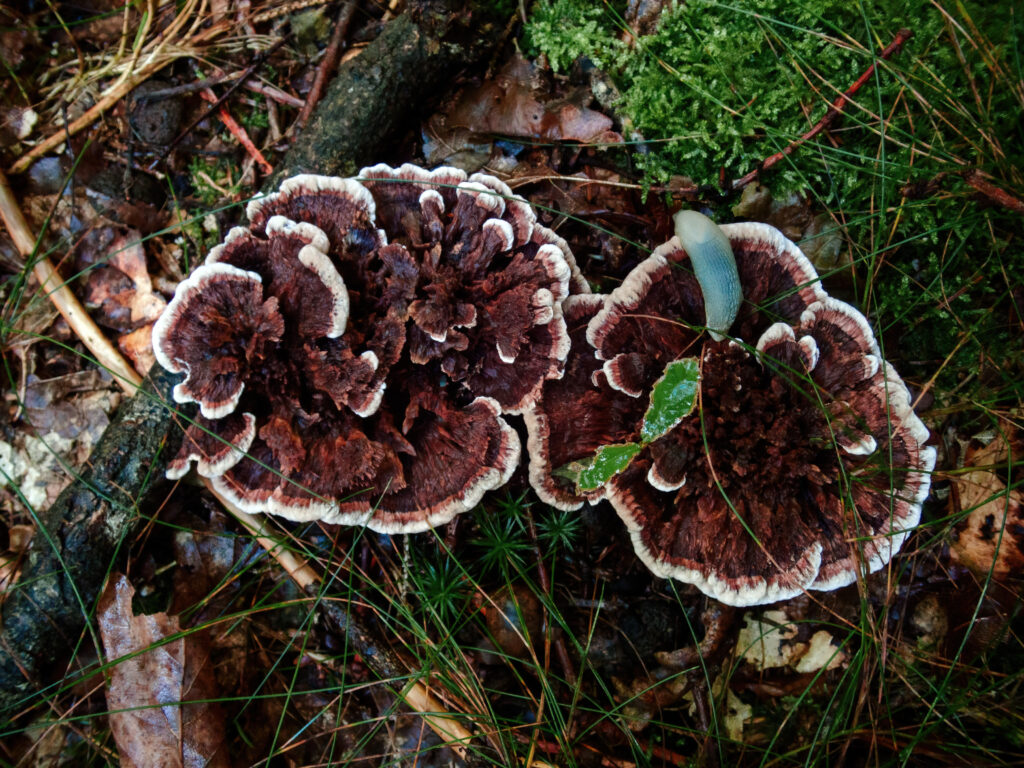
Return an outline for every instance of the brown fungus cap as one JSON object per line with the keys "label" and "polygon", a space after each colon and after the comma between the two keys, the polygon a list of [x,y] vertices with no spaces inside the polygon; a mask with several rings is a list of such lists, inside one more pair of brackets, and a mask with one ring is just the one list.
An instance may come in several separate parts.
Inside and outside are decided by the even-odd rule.
{"label": "brown fungus cap", "polygon": [[[705,316],[701,289],[676,238],[653,251],[598,308],[588,296],[586,311],[565,305],[573,347],[563,379],[546,382],[535,414],[528,416],[532,482],[542,498],[563,507],[607,497],[628,527],[637,553],[655,574],[693,584],[709,595],[732,605],[762,604],[792,597],[807,589],[833,590],[887,564],[919,519],[935,460],[935,449],[923,446],[929,432],[911,409],[908,388],[880,354],[867,321],[856,309],[826,295],[808,259],[775,229],[758,223],[722,226],[735,255],[744,301],[726,339],[715,341],[701,329]],[[670,361],[693,356],[701,360],[698,408],[663,435],[645,446],[631,463],[598,490],[579,495],[573,483],[552,470],[593,455],[598,446],[637,440],[652,388]],[[582,430],[568,430],[568,419],[581,419]]]}
{"label": "brown fungus cap", "polygon": [[251,202],[247,210],[250,226],[235,228],[181,287],[153,333],[160,364],[187,377],[174,392],[178,402],[199,401],[203,415],[188,429],[185,444],[168,472],[178,478],[192,463],[242,509],[253,512],[270,512],[294,519],[366,525],[383,532],[414,532],[444,523],[508,480],[519,459],[519,440],[502,416],[531,406],[546,380],[561,377],[570,343],[560,303],[571,293],[586,289],[564,242],[537,224],[532,209],[497,179],[444,167],[433,171],[408,166],[365,168],[358,180],[304,175],[283,182],[278,192]]}

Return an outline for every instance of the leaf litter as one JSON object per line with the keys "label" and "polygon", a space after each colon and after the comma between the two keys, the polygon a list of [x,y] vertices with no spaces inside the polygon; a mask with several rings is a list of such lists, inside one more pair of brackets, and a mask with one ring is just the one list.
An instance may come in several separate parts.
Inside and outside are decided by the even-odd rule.
{"label": "leaf litter", "polygon": [[139,615],[133,610],[132,601],[135,591],[125,576],[116,573],[111,576],[98,608],[98,624],[106,656],[110,666],[106,694],[110,726],[119,750],[122,766],[164,768],[217,768],[230,765],[225,745],[224,713],[215,700],[218,693],[214,682],[208,643],[201,632],[183,632],[178,618],[162,613]]}

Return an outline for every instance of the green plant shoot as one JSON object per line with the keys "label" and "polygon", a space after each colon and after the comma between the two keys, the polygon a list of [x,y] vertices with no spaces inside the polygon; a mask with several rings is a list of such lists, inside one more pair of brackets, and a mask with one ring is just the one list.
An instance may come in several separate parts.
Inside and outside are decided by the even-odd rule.
{"label": "green plant shoot", "polygon": [[693,411],[699,386],[699,361],[695,358],[685,358],[668,363],[663,376],[653,385],[649,406],[645,414],[640,432],[641,441],[601,446],[594,456],[572,462],[555,472],[574,481],[579,492],[597,489],[617,474],[626,469],[635,456],[648,444],[664,435]]}
{"label": "green plant shoot", "polygon": [[697,396],[699,381],[699,361],[695,358],[684,358],[668,363],[663,375],[653,386],[649,407],[645,414],[641,430],[641,441],[643,445],[652,442],[666,433],[692,412]]}

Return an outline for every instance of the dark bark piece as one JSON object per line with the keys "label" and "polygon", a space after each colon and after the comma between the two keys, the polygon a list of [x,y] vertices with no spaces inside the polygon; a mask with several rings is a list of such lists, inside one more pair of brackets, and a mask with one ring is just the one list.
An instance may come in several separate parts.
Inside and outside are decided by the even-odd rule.
{"label": "dark bark piece", "polygon": [[424,94],[443,94],[460,69],[482,61],[499,38],[505,24],[484,3],[420,2],[414,10],[390,22],[376,39],[356,57],[340,67],[326,94],[301,135],[264,187],[273,190],[283,178],[305,172],[344,176],[354,175],[359,168],[377,160],[386,141],[408,123],[410,116],[420,113],[430,105]]}
{"label": "dark bark piece", "polygon": [[34,703],[32,695],[39,675],[62,651],[75,645],[88,616],[92,616],[98,596],[113,558],[138,521],[137,511],[155,482],[160,480],[166,459],[174,454],[180,433],[169,409],[172,387],[180,378],[155,367],[140,393],[123,403],[89,459],[87,470],[63,491],[51,507],[40,516],[40,524],[19,581],[3,605],[3,629],[0,635],[0,714],[8,716]]}

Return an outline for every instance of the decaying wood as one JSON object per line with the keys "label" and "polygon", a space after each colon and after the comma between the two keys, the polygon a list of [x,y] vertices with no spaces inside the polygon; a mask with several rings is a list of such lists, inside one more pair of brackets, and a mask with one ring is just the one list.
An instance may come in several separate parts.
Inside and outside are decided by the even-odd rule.
{"label": "decaying wood", "polygon": [[501,20],[488,17],[485,3],[419,2],[414,9],[388,23],[376,40],[356,57],[341,65],[325,96],[265,187],[276,188],[280,179],[300,173],[352,176],[363,166],[391,158],[380,154],[387,140],[430,106],[429,95],[445,93],[458,72],[463,68],[483,61],[502,32]]}
{"label": "decaying wood", "polygon": [[156,367],[137,395],[125,401],[96,446],[83,473],[64,490],[50,508],[39,516],[37,530],[20,578],[3,605],[0,639],[0,720],[32,704],[37,681],[44,674],[52,674],[55,662],[76,646],[83,627],[92,616],[96,600],[116,551],[126,543],[140,518],[139,509],[162,476],[167,455],[177,451],[178,430],[173,428],[167,405],[171,388],[178,378]]}

